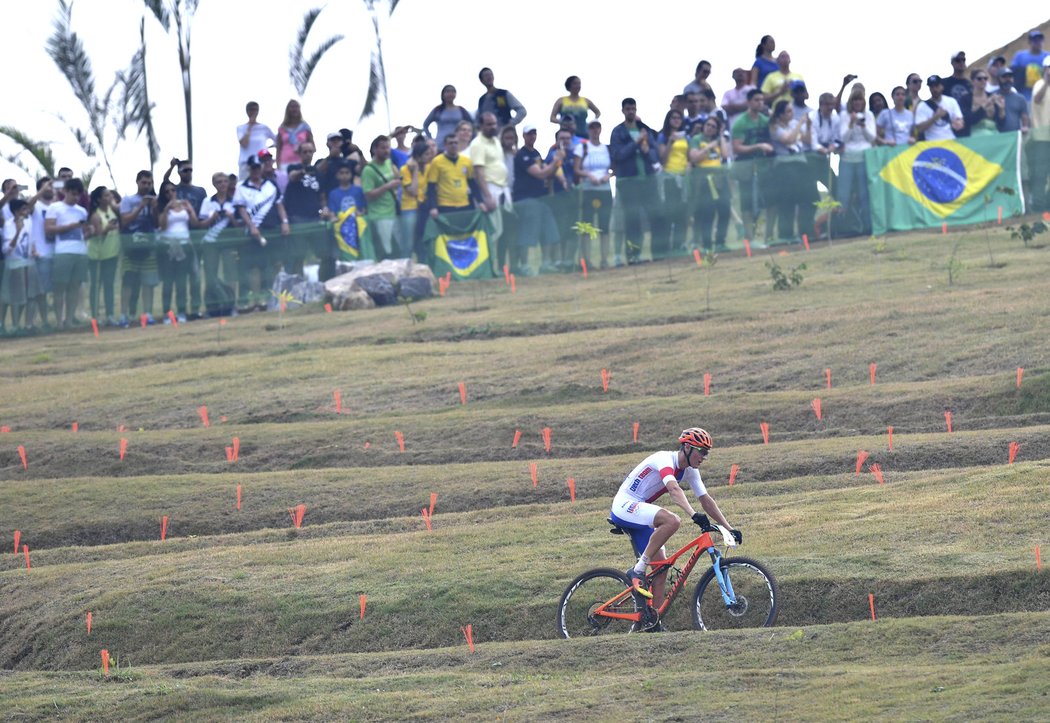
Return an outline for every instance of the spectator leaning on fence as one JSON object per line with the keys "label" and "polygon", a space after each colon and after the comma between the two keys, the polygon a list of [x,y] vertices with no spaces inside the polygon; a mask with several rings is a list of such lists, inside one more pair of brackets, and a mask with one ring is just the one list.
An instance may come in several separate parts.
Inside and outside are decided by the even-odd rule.
{"label": "spectator leaning on fence", "polygon": [[726,238],[731,212],[730,191],[725,163],[730,156],[730,148],[723,132],[722,122],[720,116],[711,116],[704,123],[701,130],[690,138],[689,160],[694,169],[690,181],[693,204],[694,249],[699,239],[705,252],[726,250]]}
{"label": "spectator leaning on fence", "polygon": [[915,143],[914,128],[914,114],[905,107],[906,89],[901,86],[896,86],[891,93],[893,106],[882,111],[876,119],[877,134],[880,144],[890,146],[906,145]]}
{"label": "spectator leaning on fence", "polygon": [[[599,268],[607,268],[609,264],[609,248],[611,212],[613,200],[610,181],[612,176],[611,163],[608,146],[600,140],[602,126],[600,121],[594,120],[588,124],[588,138],[586,142],[578,144],[573,151],[574,176],[578,179],[581,196],[581,220],[592,225],[598,229],[599,249]],[[589,239],[584,237],[580,256],[590,264],[592,258]]]}
{"label": "spectator leaning on fence", "polygon": [[[737,119],[732,128],[732,143],[734,158],[733,174],[738,183],[741,214],[748,238],[754,238],[758,219],[765,206],[764,196],[767,190],[769,165],[766,159],[774,154],[774,149],[770,141],[769,126],[769,117],[762,112],[765,106],[764,96],[760,90],[754,89],[748,93],[748,111]],[[766,235],[767,241],[771,236],[771,220],[767,215]]]}
{"label": "spectator leaning on fence", "polygon": [[[780,241],[793,243],[801,240],[802,234],[813,235],[814,204],[819,198],[815,180],[810,171],[804,151],[810,145],[812,120],[808,114],[795,118],[790,100],[777,101],[770,122],[770,135],[775,154],[771,175],[771,194],[770,203],[777,210],[777,236]],[[796,233],[796,218],[799,227]]]}
{"label": "spectator leaning on fence", "polygon": [[528,264],[529,249],[538,244],[543,248],[559,243],[558,230],[549,206],[542,200],[549,194],[549,181],[560,168],[565,159],[556,158],[554,163],[544,163],[543,156],[536,148],[537,130],[530,122],[523,125],[522,146],[515,154],[513,190],[514,205],[518,222],[518,245],[515,256],[511,261],[512,270],[518,275],[527,276],[535,274]]}
{"label": "spectator leaning on fence", "polygon": [[[230,181],[226,174],[219,172],[212,175],[212,182],[216,193],[202,203],[200,219],[202,225],[206,230],[203,237],[202,250],[205,288],[204,303],[209,315],[227,314],[236,301],[235,285],[238,277],[233,246],[230,241],[232,232],[226,234],[220,239],[224,231],[234,225],[235,211],[232,201]],[[220,263],[223,271],[220,276]]]}

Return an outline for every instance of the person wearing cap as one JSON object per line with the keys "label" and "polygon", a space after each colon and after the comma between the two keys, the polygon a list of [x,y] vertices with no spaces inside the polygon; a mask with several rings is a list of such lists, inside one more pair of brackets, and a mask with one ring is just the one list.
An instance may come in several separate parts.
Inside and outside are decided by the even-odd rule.
{"label": "person wearing cap", "polygon": [[[512,269],[517,275],[528,276],[534,273],[528,265],[529,249],[538,244],[545,249],[551,248],[560,241],[557,226],[550,208],[543,200],[550,192],[549,182],[566,161],[563,149],[556,151],[553,162],[545,164],[542,153],[536,148],[537,128],[527,121],[522,128],[522,146],[514,156],[514,177],[512,190],[515,211],[518,218],[518,246],[511,260]],[[549,256],[550,250],[543,255]]]}
{"label": "person wearing cap", "polygon": [[[810,108],[806,102],[809,98],[808,89],[804,81],[796,80],[789,84],[794,117],[800,119],[807,115],[813,122],[814,109]],[[819,145],[813,133],[809,146],[802,149],[805,151],[812,150]]]}
{"label": "person wearing cap", "polygon": [[512,93],[505,89],[496,88],[494,82],[494,73],[490,68],[486,67],[479,72],[479,80],[486,89],[485,93],[480,96],[475,117],[479,122],[483,113],[490,112],[494,114],[499,128],[508,125],[518,125],[523,121],[527,114],[526,108]]}
{"label": "person wearing cap", "polygon": [[399,169],[403,167],[411,157],[411,149],[406,143],[406,138],[408,131],[412,130],[412,126],[397,126],[390,132],[389,137],[391,141],[391,162]]}
{"label": "person wearing cap", "polygon": [[1011,62],[1009,67],[1013,71],[1015,87],[1027,100],[1031,100],[1034,84],[1042,77],[1044,61],[1050,54],[1043,49],[1044,35],[1040,29],[1034,28],[1028,34],[1029,49],[1017,52]]}
{"label": "person wearing cap", "polygon": [[803,76],[790,70],[791,57],[787,51],[781,51],[776,58],[778,69],[767,74],[761,85],[761,89],[768,107],[773,108],[777,101],[783,99],[789,99],[790,93],[790,82],[796,80],[804,80]]}
{"label": "person wearing cap", "polygon": [[237,135],[240,148],[238,163],[240,181],[248,177],[247,159],[257,154],[266,147],[268,142],[276,142],[276,135],[269,127],[257,121],[259,110],[259,104],[253,100],[246,104],[245,110],[248,118],[248,122],[237,127]]}
{"label": "person wearing cap", "polygon": [[1013,88],[1014,75],[1012,69],[1005,69],[1000,75],[1000,88],[997,94],[1003,98],[1003,116],[998,122],[998,128],[1000,132],[1013,132],[1020,131],[1027,134],[1030,122],[1028,114],[1028,104],[1023,95]]}
{"label": "person wearing cap", "polygon": [[264,163],[257,153],[248,157],[247,163],[249,174],[248,178],[238,186],[234,195],[233,206],[245,225],[249,237],[239,250],[240,275],[242,280],[239,296],[240,311],[245,313],[257,309],[266,309],[270,279],[270,257],[267,240],[264,235],[279,229],[282,234],[289,234],[288,217],[283,205],[281,193],[275,182],[264,176]]}
{"label": "person wearing cap", "polygon": [[1050,55],[1043,60],[1042,77],[1033,85],[1031,104],[1031,126],[1026,154],[1029,171],[1029,189],[1031,197],[1031,210],[1038,212],[1050,211],[1050,193],[1048,193],[1048,181],[1050,181],[1050,91]]}
{"label": "person wearing cap", "polygon": [[993,93],[999,89],[999,75],[1002,69],[1006,67],[1006,58],[1002,55],[996,55],[989,60],[987,68],[989,79],[985,89],[986,93]]}
{"label": "person wearing cap", "polygon": [[955,131],[962,128],[964,123],[961,111],[955,98],[943,94],[943,81],[938,75],[928,76],[926,83],[931,95],[929,99],[919,102],[915,110],[915,132],[921,140],[952,140],[956,138]]}
{"label": "person wearing cap", "polygon": [[951,56],[952,75],[942,79],[944,95],[954,98],[958,104],[964,120],[963,127],[956,131],[956,137],[965,137],[970,135],[969,117],[972,110],[973,94],[973,85],[966,72],[966,56],[964,51],[960,51]]}

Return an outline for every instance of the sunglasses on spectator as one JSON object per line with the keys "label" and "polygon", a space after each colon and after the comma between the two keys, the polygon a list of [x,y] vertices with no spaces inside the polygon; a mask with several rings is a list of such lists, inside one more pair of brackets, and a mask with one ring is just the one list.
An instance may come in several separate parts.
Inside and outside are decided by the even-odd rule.
{"label": "sunglasses on spectator", "polygon": [[976,75],[975,80],[982,81],[987,81],[989,80],[989,76],[977,76]]}

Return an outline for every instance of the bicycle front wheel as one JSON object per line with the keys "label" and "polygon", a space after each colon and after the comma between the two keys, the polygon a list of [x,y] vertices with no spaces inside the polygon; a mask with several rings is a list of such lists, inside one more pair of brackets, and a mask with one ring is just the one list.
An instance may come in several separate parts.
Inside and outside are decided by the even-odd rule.
{"label": "bicycle front wheel", "polygon": [[732,589],[734,599],[727,603],[713,569],[708,569],[698,583],[693,598],[693,623],[697,630],[718,630],[773,626],[778,614],[778,586],[772,574],[756,561],[745,557],[735,557],[731,559],[722,559],[720,563]]}
{"label": "bicycle front wheel", "polygon": [[563,594],[559,603],[557,619],[557,631],[562,638],[571,638],[630,633],[634,625],[634,620],[615,617],[619,615],[634,615],[637,610],[630,588],[630,584],[624,573],[611,569],[595,569],[583,573],[570,584]]}

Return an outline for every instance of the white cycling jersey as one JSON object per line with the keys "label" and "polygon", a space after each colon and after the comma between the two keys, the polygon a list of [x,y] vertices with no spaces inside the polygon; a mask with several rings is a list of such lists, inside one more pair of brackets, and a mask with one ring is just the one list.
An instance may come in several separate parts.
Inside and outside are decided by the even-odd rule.
{"label": "white cycling jersey", "polygon": [[677,466],[678,456],[676,451],[660,451],[649,455],[628,474],[618,491],[618,495],[625,495],[633,499],[651,503],[667,492],[666,484],[672,480],[687,483],[698,498],[707,494],[698,469],[686,466],[680,470]]}

